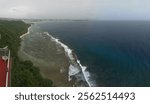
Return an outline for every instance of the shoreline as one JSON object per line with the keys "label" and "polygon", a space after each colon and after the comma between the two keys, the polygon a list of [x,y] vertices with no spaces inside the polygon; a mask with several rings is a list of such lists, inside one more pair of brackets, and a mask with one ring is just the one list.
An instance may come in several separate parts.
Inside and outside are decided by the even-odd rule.
{"label": "shoreline", "polygon": [[[91,75],[87,70],[87,66],[83,66],[80,62],[80,61],[77,57],[75,53],[73,53],[72,49],[71,49],[66,45],[63,43],[58,39],[54,37],[49,33],[48,32],[44,32],[45,34],[49,36],[52,40],[53,41],[54,41],[62,47],[63,47],[66,54],[66,57],[68,57],[70,65],[69,64],[68,73],[68,81],[70,81],[74,78],[77,78],[78,81],[78,77],[75,76],[78,75],[76,76],[84,74],[83,75],[84,79],[81,80],[80,78],[80,80],[84,82],[85,81],[87,83],[88,87],[92,87],[96,86],[95,82],[94,82],[90,80],[91,76]],[[79,83],[81,82],[76,82]]]}
{"label": "shoreline", "polygon": [[[40,68],[40,71],[41,75],[45,77],[45,78],[52,79],[53,83],[54,81],[54,87],[55,85],[59,87],[60,87],[64,86],[69,87],[71,83],[71,86],[77,86],[79,87],[84,86],[91,87],[95,86],[95,83],[91,80],[90,79],[91,75],[90,74],[87,70],[87,67],[82,65],[81,65],[80,61],[77,57],[75,53],[69,47],[63,43],[58,39],[52,36],[53,35],[48,33],[48,32],[40,31],[42,32],[49,37],[50,37],[51,45],[53,45],[53,47],[61,47],[64,55],[67,59],[68,60],[67,64],[68,63],[67,67],[65,69],[66,70],[65,73],[60,73],[63,69],[62,70],[63,66],[59,69],[55,68],[60,65],[57,65],[52,67],[51,65],[46,67],[39,62],[38,63],[39,58],[33,55],[32,57],[32,55],[29,51],[34,51],[27,48],[30,46],[25,47],[24,46],[24,40],[22,40],[22,43],[23,47],[21,47],[20,50],[20,58],[24,60],[28,60],[32,61],[34,65]],[[30,24],[32,25],[28,28],[28,32],[20,36],[20,38],[24,38],[23,37],[30,34],[30,29],[32,28],[33,24]],[[53,55],[53,51],[52,53],[51,51],[48,55]],[[27,50],[27,52],[23,51],[23,48],[24,47],[24,49]],[[27,40],[25,40],[26,41],[32,37],[29,36]],[[36,32],[34,33],[33,31],[33,37],[35,33],[36,34],[37,34]],[[39,41],[42,41],[42,36]],[[37,44],[35,43],[31,43],[32,45]],[[32,48],[36,48],[37,47],[31,46]],[[61,60],[67,60],[63,58],[62,58]],[[54,61],[54,63],[59,63],[56,61]],[[61,81],[62,85],[60,84],[59,86],[59,84]],[[44,54],[44,51],[41,52]],[[55,55],[53,56],[57,57],[59,56],[55,56]],[[44,59],[40,59],[43,60],[44,62]],[[59,59],[61,57],[57,58]],[[50,69],[50,70],[47,69],[51,68]],[[42,34],[41,32],[40,34]],[[57,70],[57,74],[56,72]],[[53,42],[55,43],[52,43]]]}
{"label": "shoreline", "polygon": [[[23,38],[24,36],[29,35],[30,36],[27,36],[27,39],[25,38],[21,40],[21,45],[20,49],[18,53],[20,59],[24,61],[26,60],[30,60],[33,64],[34,66],[39,68],[40,69],[40,73],[44,78],[49,79],[53,81],[53,86],[58,87],[72,87],[74,84],[74,82],[72,81],[69,82],[68,79],[68,64],[67,57],[66,59],[63,51],[63,55],[62,53],[60,57],[59,57],[55,55],[52,55],[54,54],[52,53],[57,54],[57,52],[50,51],[48,48],[46,51],[49,51],[48,57],[51,56],[58,57],[57,61],[50,61],[50,62],[45,60],[45,58],[40,59],[37,57],[31,54],[30,55],[30,51],[34,51],[30,47],[26,46],[25,45],[25,41],[31,40],[30,39],[31,37],[37,35],[38,38],[37,32],[33,31],[33,35],[32,33],[30,34],[31,30],[32,29],[34,25],[32,25],[28,28],[28,32],[22,35],[20,38]],[[38,43],[37,44],[43,41],[42,39],[45,39],[45,37],[42,37],[38,39],[40,40],[35,42],[37,42]],[[49,41],[49,42],[52,46],[56,48],[55,42]],[[31,42],[32,46],[30,45],[31,47],[35,45],[36,43],[35,43],[32,44]],[[42,51],[42,54],[45,54],[45,51]],[[41,46],[41,44],[40,43],[38,47],[40,48]],[[58,61],[62,60],[61,63]],[[38,53],[41,50],[39,49]],[[55,65],[52,64],[56,63],[55,64]],[[41,34],[40,32],[39,34]],[[49,60],[51,60],[50,58]],[[61,64],[58,64],[59,63]],[[61,68],[58,68],[59,67]]]}
{"label": "shoreline", "polygon": [[[52,81],[48,79],[45,79],[40,73],[39,69],[36,67],[32,65],[34,64],[30,61],[24,61],[19,58],[19,54],[18,53],[21,46],[21,43],[23,39],[20,38],[20,36],[28,33],[27,31],[30,26],[30,24],[25,23],[21,21],[0,21],[0,32],[6,34],[1,34],[2,40],[1,42],[0,40],[0,47],[8,46],[11,52],[11,56],[13,60],[12,66],[11,69],[11,87],[51,87],[52,85]],[[13,29],[12,27],[13,25]]]}
{"label": "shoreline", "polygon": [[32,24],[30,24],[29,28],[28,26],[28,31],[20,36],[20,38],[22,38],[30,33],[30,30],[32,26]]}

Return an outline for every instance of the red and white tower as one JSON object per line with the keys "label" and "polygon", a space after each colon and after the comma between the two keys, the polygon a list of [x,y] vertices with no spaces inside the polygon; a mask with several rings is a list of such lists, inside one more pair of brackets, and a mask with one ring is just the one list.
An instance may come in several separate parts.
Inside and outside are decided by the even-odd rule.
{"label": "red and white tower", "polygon": [[9,51],[8,47],[3,47],[5,48],[0,48],[0,87],[9,87],[10,85],[11,70],[11,63],[10,65],[11,61],[10,54],[10,49]]}

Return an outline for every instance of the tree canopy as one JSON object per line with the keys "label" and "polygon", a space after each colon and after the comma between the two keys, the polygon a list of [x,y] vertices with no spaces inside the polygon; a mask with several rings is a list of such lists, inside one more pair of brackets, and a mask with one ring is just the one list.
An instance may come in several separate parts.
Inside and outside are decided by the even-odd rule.
{"label": "tree canopy", "polygon": [[21,21],[14,21],[0,20],[0,35],[1,33],[0,40],[0,48],[7,46],[8,46],[9,50],[10,48],[12,60],[11,78],[11,86],[18,87],[48,87],[52,86],[52,81],[48,79],[46,79],[41,76],[39,68],[35,67],[32,63],[31,61],[23,61],[19,59],[18,54],[17,55],[20,45],[21,42],[20,37],[21,35],[27,32],[28,28],[30,25],[31,24],[27,24]]}

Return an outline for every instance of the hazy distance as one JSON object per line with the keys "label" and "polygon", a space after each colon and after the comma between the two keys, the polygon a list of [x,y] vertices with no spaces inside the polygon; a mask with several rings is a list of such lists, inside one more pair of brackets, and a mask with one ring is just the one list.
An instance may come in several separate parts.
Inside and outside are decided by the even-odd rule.
{"label": "hazy distance", "polygon": [[150,0],[0,0],[0,17],[13,18],[20,18],[39,19],[79,19],[98,20],[150,20]]}

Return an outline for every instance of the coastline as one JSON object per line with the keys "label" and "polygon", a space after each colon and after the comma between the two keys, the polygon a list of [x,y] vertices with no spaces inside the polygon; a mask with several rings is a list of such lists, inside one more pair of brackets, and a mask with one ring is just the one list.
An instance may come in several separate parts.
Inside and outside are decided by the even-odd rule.
{"label": "coastline", "polygon": [[20,38],[22,38],[30,33],[30,30],[32,26],[32,24],[30,24],[29,28],[28,26],[28,31],[20,36]]}
{"label": "coastline", "polygon": [[[85,86],[87,87],[88,86],[90,87],[95,86],[95,83],[90,80],[91,75],[90,74],[87,70],[87,67],[82,65],[81,65],[80,61],[77,57],[75,53],[69,47],[63,43],[58,39],[54,37],[53,37],[51,33],[41,31],[36,32],[36,28],[34,31],[34,29],[36,26],[32,24],[31,25],[28,29],[28,32],[20,36],[20,38],[22,38],[27,35],[31,35],[26,37],[28,39],[23,39],[21,43],[21,45],[20,52],[18,52],[21,59],[24,60],[29,60],[33,62],[34,66],[39,67],[41,75],[45,78],[53,80],[54,86],[62,87],[65,86],[65,87],[78,86],[78,87]],[[49,55],[55,57],[55,61],[53,61],[51,59],[47,59],[52,61],[50,63],[49,63],[42,58],[42,59],[37,58],[40,56],[42,56],[44,54],[45,50],[41,51],[42,54],[38,56],[38,57],[33,55],[32,52],[34,53],[34,50],[31,50],[35,48],[34,46],[35,44],[39,44],[39,45],[37,48],[39,48],[37,53],[41,50],[40,47],[45,47],[46,44],[50,44],[49,45],[54,48],[50,50],[48,49],[46,49],[46,51],[50,53],[46,55],[49,56]],[[34,39],[31,39],[35,36],[36,38],[38,34],[42,35],[38,41],[35,39],[37,42],[35,43],[29,43],[33,45],[30,45],[26,47],[25,45],[25,41],[29,41],[30,39],[34,41]],[[41,45],[43,41],[42,42],[42,38],[48,38],[51,40],[43,46],[41,46]],[[50,51],[54,49],[55,47],[56,49],[56,51]],[[59,56],[59,52],[57,51],[61,51],[60,54],[62,56]],[[31,27],[32,29],[32,33],[30,34],[30,33]],[[60,60],[62,60],[62,62],[56,62]],[[51,65],[51,63],[55,64],[56,65]],[[58,67],[59,65],[59,69]],[[57,54],[54,54],[55,53]]]}
{"label": "coastline", "polygon": [[[70,65],[69,66],[68,71],[69,69],[68,74],[68,81],[71,81],[74,77],[78,80],[82,80],[77,78],[79,77],[76,76],[83,76],[84,78],[85,79],[81,79],[83,80],[85,84],[84,84],[82,85],[91,87],[96,86],[95,83],[90,81],[90,77],[91,77],[90,73],[87,71],[87,67],[82,65],[80,62],[80,61],[77,57],[75,53],[73,53],[73,51],[66,45],[60,41],[58,41],[60,40],[54,37],[50,34],[47,32],[44,33],[49,36],[52,40],[53,41],[57,42],[55,43],[57,44],[64,48],[65,54],[66,52],[66,57],[68,57]],[[86,85],[87,82],[88,85]],[[79,83],[81,82],[76,82]]]}
{"label": "coastline", "polygon": [[[32,36],[37,35],[38,35],[38,33],[34,31],[31,34],[31,28],[32,30],[35,26],[36,25],[31,25],[29,29],[28,27],[28,32],[22,35],[20,38],[22,38],[25,36],[27,37],[21,40],[21,45],[20,49],[18,53],[20,59],[24,61],[28,60],[32,61],[32,62],[34,66],[39,68],[40,69],[40,73],[44,78],[49,79],[53,81],[53,86],[58,87],[70,87],[74,86],[74,81],[68,81],[68,60],[65,56],[64,51],[63,53],[61,48],[60,51],[61,54],[58,53],[60,52],[54,52],[49,49],[41,51],[43,55],[44,53],[45,55],[45,51],[49,52],[48,53],[47,57],[58,57],[55,59],[56,58],[51,58],[56,60],[54,61],[49,61],[52,59],[46,60],[44,59],[46,58],[41,58],[41,59],[29,53],[32,52],[33,47],[32,49],[29,47],[25,45],[25,41],[30,41],[31,38],[32,40]],[[43,36],[37,41],[35,42],[38,42],[31,45],[30,45],[31,47],[37,44],[39,44],[38,49],[39,47],[38,51],[35,52],[39,52],[41,48],[42,47],[46,46],[40,46],[42,45],[38,43],[42,43],[42,39],[45,39],[44,33]],[[55,42],[49,41],[49,45],[50,45],[54,48],[57,48]],[[43,33],[39,33],[40,36]],[[49,37],[47,35],[48,41],[49,39]],[[40,56],[42,56],[41,54]]]}
{"label": "coastline", "polygon": [[18,53],[21,46],[21,43],[23,39],[20,39],[20,36],[25,33],[27,33],[27,31],[30,25],[21,21],[13,21],[1,20],[0,23],[0,33],[4,33],[6,34],[1,34],[2,40],[1,42],[0,40],[0,47],[8,46],[11,52],[12,63],[11,72],[11,86],[14,87],[48,87],[52,86],[52,81],[44,78],[42,76],[40,73],[39,69],[36,67],[32,65],[34,64],[30,61],[24,61],[20,59]]}

